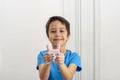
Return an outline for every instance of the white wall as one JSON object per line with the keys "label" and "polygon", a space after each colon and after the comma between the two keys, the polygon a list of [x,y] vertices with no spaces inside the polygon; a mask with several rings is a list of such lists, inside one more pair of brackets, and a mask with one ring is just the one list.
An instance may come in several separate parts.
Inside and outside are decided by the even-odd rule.
{"label": "white wall", "polygon": [[101,0],[100,5],[101,5],[100,8],[100,76],[101,80],[120,80],[120,75],[119,77],[120,71],[120,57],[119,59],[120,55],[120,8],[119,10],[120,6],[119,4],[120,2],[119,0]]}
{"label": "white wall", "polygon": [[[63,16],[70,21],[71,25],[71,37],[67,47],[73,49],[71,50],[75,50],[75,1],[71,0],[67,1],[61,0],[1,0],[0,3],[0,80],[39,80],[38,72],[36,69],[37,60],[37,56],[40,50],[42,49],[46,49],[46,44],[49,44],[45,31],[45,25],[49,17],[56,15]],[[70,5],[72,4],[73,6]],[[69,11],[68,9],[69,7]]]}
{"label": "white wall", "polygon": [[37,59],[37,55],[42,48],[43,50],[48,42],[45,32],[45,24],[49,17],[53,15],[63,15],[63,1],[61,0],[19,0],[0,0],[0,80],[38,80],[38,72],[36,69]]}

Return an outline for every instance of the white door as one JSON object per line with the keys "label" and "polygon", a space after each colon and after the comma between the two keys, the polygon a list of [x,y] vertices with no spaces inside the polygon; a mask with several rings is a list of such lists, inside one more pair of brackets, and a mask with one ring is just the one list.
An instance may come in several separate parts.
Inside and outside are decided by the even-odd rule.
{"label": "white door", "polygon": [[96,33],[97,33],[96,37],[97,43],[96,41],[97,45],[96,43],[97,49],[96,47],[97,52],[96,59],[97,60],[96,65],[97,75],[95,76],[97,76],[96,80],[120,80],[120,68],[119,70],[120,66],[120,57],[119,59],[120,55],[120,8],[119,10],[120,6],[120,1],[118,0],[97,0],[96,7],[96,15],[97,13],[96,18],[97,21],[96,26],[96,31],[97,29]]}
{"label": "white door", "polygon": [[81,55],[82,65],[81,77],[79,78],[77,77],[78,79],[83,80],[120,80],[120,75],[119,77],[120,71],[120,57],[120,17],[120,1],[118,0],[80,0],[76,0],[77,3],[76,10],[78,10],[76,14],[77,17],[75,18],[79,18],[75,21],[79,21],[77,23],[78,26],[79,24],[78,31],[76,30],[78,34],[76,34],[78,37],[78,43],[80,50],[79,50]]}

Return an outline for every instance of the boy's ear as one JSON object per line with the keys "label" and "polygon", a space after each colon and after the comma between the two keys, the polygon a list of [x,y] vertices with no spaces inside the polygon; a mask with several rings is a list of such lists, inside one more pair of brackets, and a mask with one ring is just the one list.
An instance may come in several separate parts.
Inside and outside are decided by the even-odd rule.
{"label": "boy's ear", "polygon": [[66,36],[69,38],[67,39],[70,39],[70,35]]}
{"label": "boy's ear", "polygon": [[70,35],[67,35],[67,39],[66,42],[70,39]]}

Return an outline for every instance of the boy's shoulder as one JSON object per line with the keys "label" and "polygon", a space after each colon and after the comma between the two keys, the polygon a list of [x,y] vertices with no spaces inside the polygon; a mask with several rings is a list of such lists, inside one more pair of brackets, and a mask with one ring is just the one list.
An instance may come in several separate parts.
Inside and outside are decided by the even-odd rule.
{"label": "boy's shoulder", "polygon": [[67,49],[67,54],[72,55],[80,55],[75,51],[73,51],[69,49]]}
{"label": "boy's shoulder", "polygon": [[48,52],[47,51],[47,50],[41,50],[40,53]]}
{"label": "boy's shoulder", "polygon": [[46,50],[41,50],[39,53],[39,55],[43,55],[48,51]]}

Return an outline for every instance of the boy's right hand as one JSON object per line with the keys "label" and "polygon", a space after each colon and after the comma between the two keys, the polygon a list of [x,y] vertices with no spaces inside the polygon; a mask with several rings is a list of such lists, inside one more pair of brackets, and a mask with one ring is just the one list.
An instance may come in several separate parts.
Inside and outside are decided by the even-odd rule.
{"label": "boy's right hand", "polygon": [[60,53],[59,48],[60,50],[60,45],[58,44],[56,49],[52,49],[52,47],[48,45],[46,46],[48,51],[43,57],[44,58],[44,62],[48,64],[52,64],[50,63],[55,60],[56,56],[56,54]]}
{"label": "boy's right hand", "polygon": [[53,60],[53,55],[49,52],[48,52],[42,57],[44,58],[44,62],[47,64],[51,64],[51,63]]}

